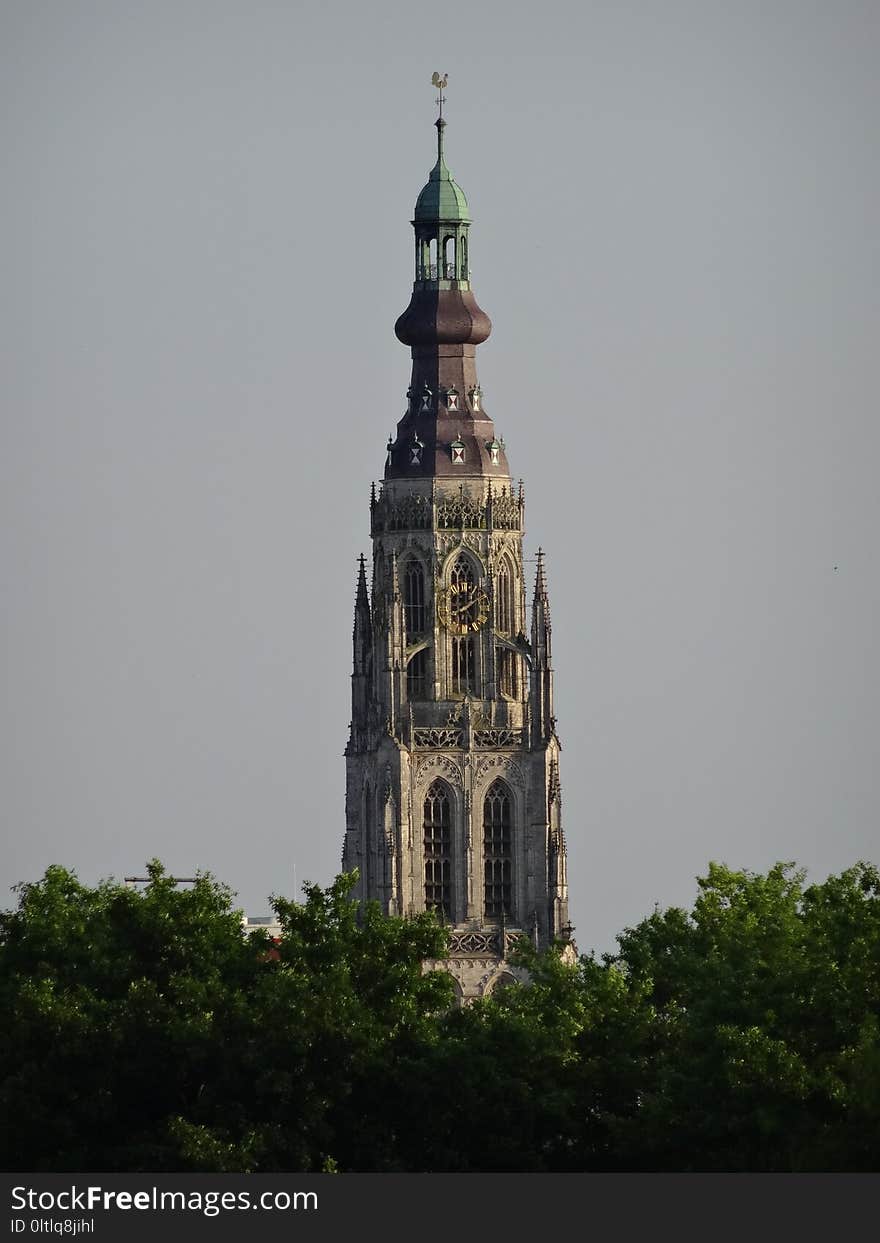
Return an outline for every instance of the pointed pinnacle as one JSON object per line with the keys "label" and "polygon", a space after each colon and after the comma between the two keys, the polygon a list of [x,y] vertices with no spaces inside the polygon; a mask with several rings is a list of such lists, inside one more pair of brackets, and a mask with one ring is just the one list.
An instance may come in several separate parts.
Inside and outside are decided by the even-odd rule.
{"label": "pointed pinnacle", "polygon": [[550,622],[550,610],[544,563],[544,552],[540,547],[537,554],[537,567],[533,600],[533,625],[537,620],[540,614],[543,618],[543,623],[549,630]]}
{"label": "pointed pinnacle", "polygon": [[368,601],[365,564],[365,557],[361,553],[358,559],[359,563],[356,592],[356,608],[362,605],[367,605]]}
{"label": "pointed pinnacle", "polygon": [[547,590],[544,563],[544,554],[543,549],[539,547],[537,554],[537,566],[535,591],[542,596],[546,596]]}

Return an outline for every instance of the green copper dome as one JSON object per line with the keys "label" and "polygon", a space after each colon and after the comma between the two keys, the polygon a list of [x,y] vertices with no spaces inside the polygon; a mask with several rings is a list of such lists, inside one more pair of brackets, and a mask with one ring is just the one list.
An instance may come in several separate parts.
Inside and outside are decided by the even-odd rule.
{"label": "green copper dome", "polygon": [[441,118],[436,123],[438,131],[438,159],[429,176],[429,180],[419,195],[415,207],[414,220],[421,223],[441,220],[454,222],[471,223],[467,201],[464,193],[454,180],[443,156],[443,132],[446,123]]}

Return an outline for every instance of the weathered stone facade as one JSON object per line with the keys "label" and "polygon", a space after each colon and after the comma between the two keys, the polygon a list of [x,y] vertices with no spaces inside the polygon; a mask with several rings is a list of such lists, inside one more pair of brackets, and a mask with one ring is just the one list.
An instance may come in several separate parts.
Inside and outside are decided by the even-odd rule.
{"label": "weathered stone facade", "polygon": [[396,325],[397,336],[412,348],[412,377],[397,435],[387,446],[384,483],[371,496],[372,574],[370,587],[362,558],[355,605],[351,732],[346,751],[347,776],[344,868],[360,872],[356,897],[378,900],[386,913],[405,915],[435,908],[450,924],[450,969],[464,1001],[520,974],[505,959],[512,937],[525,934],[540,948],[569,935],[565,849],[561,818],[558,741],[553,706],[550,617],[542,553],[538,552],[533,601],[527,629],[523,546],[524,491],[511,482],[504,448],[483,405],[474,352],[492,328],[470,289],[467,255],[469,220],[466,201],[444,164],[442,118],[438,123],[438,161],[416,205],[416,274],[411,303]]}

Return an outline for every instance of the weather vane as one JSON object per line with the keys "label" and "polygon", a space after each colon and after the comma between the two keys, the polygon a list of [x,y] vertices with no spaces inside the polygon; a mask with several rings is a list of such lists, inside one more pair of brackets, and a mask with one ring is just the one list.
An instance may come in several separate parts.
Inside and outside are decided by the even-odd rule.
{"label": "weather vane", "polygon": [[433,85],[438,88],[439,96],[437,101],[439,105],[439,114],[441,120],[442,118],[442,108],[445,98],[443,95],[443,91],[447,85],[448,79],[448,74],[441,75],[435,71],[432,76],[431,80]]}

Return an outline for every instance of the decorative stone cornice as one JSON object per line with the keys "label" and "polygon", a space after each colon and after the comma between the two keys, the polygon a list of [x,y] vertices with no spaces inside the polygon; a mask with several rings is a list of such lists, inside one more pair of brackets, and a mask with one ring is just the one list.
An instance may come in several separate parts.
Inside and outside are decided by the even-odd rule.
{"label": "decorative stone cornice", "polygon": [[524,500],[522,489],[515,495],[509,488],[492,494],[484,501],[465,496],[433,497],[415,493],[393,500],[383,491],[379,496],[371,498],[371,526],[373,535],[389,532],[432,529],[441,530],[497,530],[522,531]]}
{"label": "decorative stone cornice", "polygon": [[[413,746],[418,749],[435,750],[465,749],[465,732],[457,727],[418,727],[413,730]],[[523,740],[523,733],[522,729],[499,728],[473,730],[473,744],[476,749],[521,748]]]}

